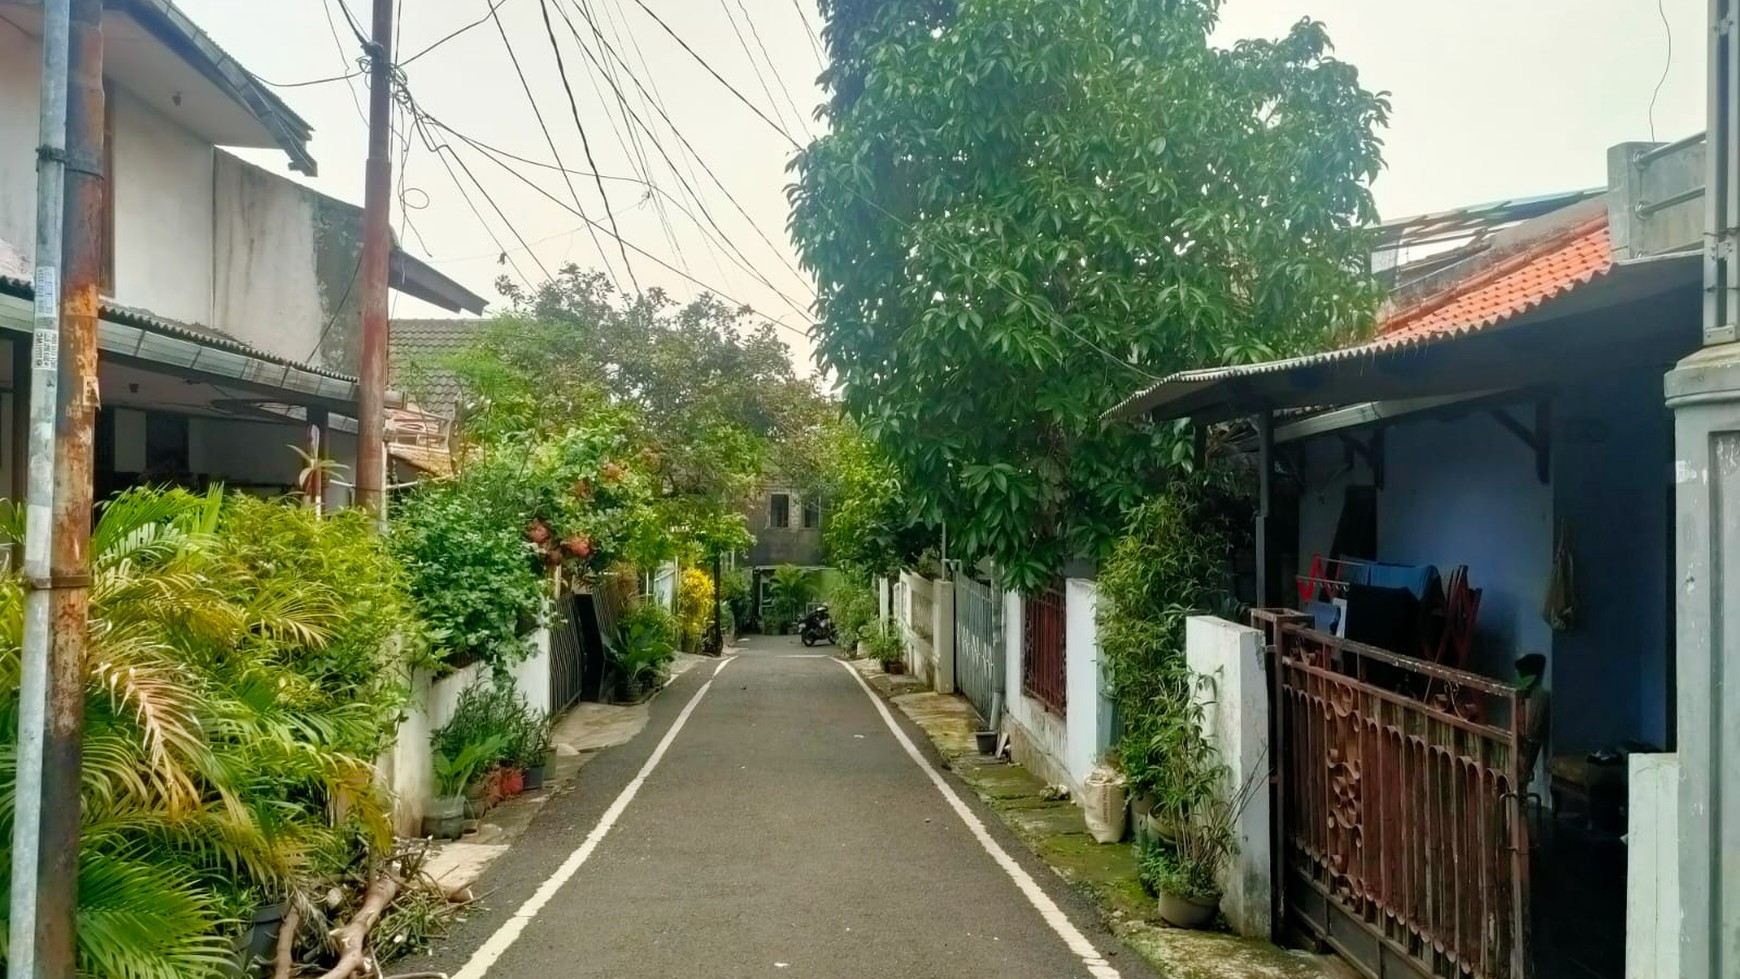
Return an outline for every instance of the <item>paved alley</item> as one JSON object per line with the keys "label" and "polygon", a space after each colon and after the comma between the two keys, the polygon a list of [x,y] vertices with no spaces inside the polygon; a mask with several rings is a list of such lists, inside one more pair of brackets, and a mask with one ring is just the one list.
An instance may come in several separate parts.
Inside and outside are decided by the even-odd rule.
{"label": "paved alley", "polygon": [[902,726],[925,760],[917,762],[853,672],[823,650],[807,651],[790,639],[756,639],[739,657],[691,669],[657,699],[648,728],[632,743],[606,752],[584,769],[574,789],[549,803],[527,834],[479,883],[484,903],[433,955],[395,964],[394,973],[434,968],[465,979],[555,979],[559,977],[764,977],[832,979],[915,979],[988,975],[1017,979],[1153,975],[1099,926],[1066,886],[1027,853],[953,776],[940,775],[923,735]]}

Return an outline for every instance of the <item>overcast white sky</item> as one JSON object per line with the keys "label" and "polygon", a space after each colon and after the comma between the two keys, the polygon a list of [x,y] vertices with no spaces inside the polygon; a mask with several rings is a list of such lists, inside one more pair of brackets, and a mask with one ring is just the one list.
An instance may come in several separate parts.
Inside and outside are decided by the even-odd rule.
{"label": "overcast white sky", "polygon": [[[1651,137],[1651,96],[1665,75],[1652,119],[1656,137],[1667,141],[1703,128],[1706,4],[1695,0],[1576,0],[1228,0],[1218,41],[1279,34],[1304,15],[1326,21],[1340,57],[1358,66],[1367,87],[1390,91],[1395,109],[1386,141],[1388,169],[1374,187],[1385,217],[1605,183],[1605,148],[1614,143]],[[784,323],[801,363],[809,352],[800,335],[811,288],[797,272],[784,229],[789,143],[712,78],[633,0],[587,0],[602,29],[699,155],[693,159],[623,75],[617,80],[713,217],[758,274],[747,273],[680,208],[668,206],[669,231],[641,185],[619,179],[605,182],[608,203],[623,236],[667,264]],[[407,246],[491,299],[494,276],[505,271],[492,232],[529,279],[568,261],[597,266],[600,252],[579,219],[466,147],[459,152],[509,219],[505,225],[475,190],[470,195],[490,227],[487,232],[439,161],[416,141],[404,174],[414,231],[400,231]],[[820,63],[804,19],[819,32],[813,0],[643,0],[754,103],[801,141],[820,93],[813,81]],[[470,137],[536,161],[553,159],[495,26],[485,22],[405,68],[410,90],[427,112]],[[270,82],[294,82],[342,73],[358,51],[334,0],[264,3],[241,0],[179,0],[180,5],[246,66]],[[700,219],[697,206],[643,133],[606,107],[616,103],[555,11],[562,6],[591,42],[590,30],[566,0],[550,0],[555,29],[599,173],[633,178],[643,151],[656,183]],[[360,203],[366,135],[359,108],[366,96],[360,81],[279,90],[314,127],[319,189]],[[502,0],[499,13],[565,166],[590,171],[535,0]],[[418,50],[487,12],[489,0],[403,0],[402,55]],[[631,250],[630,265],[641,286],[660,285],[682,300],[701,290],[681,274]],[[573,198],[559,174],[513,164],[570,205]],[[590,178],[571,178],[589,217],[603,220],[600,197]],[[609,263],[622,278],[622,261],[613,242],[600,234]],[[702,167],[703,162],[754,220],[745,218]],[[347,0],[365,25],[370,0]],[[255,160],[281,168],[283,156],[256,152]],[[428,314],[406,299],[398,315]],[[643,138],[638,151],[625,140],[627,127]],[[508,224],[531,245],[522,250]]]}

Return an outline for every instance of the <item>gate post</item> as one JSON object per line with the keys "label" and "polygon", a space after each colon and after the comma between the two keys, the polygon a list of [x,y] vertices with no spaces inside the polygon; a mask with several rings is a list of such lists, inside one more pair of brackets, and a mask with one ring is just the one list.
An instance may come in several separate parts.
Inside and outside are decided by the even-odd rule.
{"label": "gate post", "polygon": [[954,693],[956,689],[954,583],[945,579],[938,579],[933,584],[932,613],[932,653],[935,666],[933,689],[938,693]]}

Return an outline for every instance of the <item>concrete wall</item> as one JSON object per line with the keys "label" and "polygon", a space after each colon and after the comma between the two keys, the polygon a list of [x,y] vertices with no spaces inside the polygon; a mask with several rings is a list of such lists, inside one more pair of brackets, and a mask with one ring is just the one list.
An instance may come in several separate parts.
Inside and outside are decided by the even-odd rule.
{"label": "concrete wall", "polygon": [[28,260],[34,257],[36,162],[35,149],[39,143],[38,121],[40,93],[41,51],[37,41],[4,20],[0,20],[0,238],[8,242]]}
{"label": "concrete wall", "polygon": [[1087,579],[1067,579],[1065,583],[1066,620],[1066,695],[1067,701],[1065,766],[1074,784],[1084,780],[1101,758],[1111,742],[1113,707],[1105,695],[1097,630],[1097,583]]}
{"label": "concrete wall", "polygon": [[[216,322],[237,338],[280,356],[304,361],[319,353],[321,335],[333,306],[343,299],[345,282],[325,283],[316,271],[317,195],[299,185],[219,151],[214,170],[215,227],[214,312]],[[325,294],[336,285],[336,295]]]}
{"label": "concrete wall", "polygon": [[1681,975],[1680,830],[1679,757],[1673,754],[1633,755],[1629,759],[1629,780],[1626,945],[1626,979],[1653,979]]}
{"label": "concrete wall", "polygon": [[[394,817],[397,831],[402,835],[421,835],[421,820],[433,792],[431,735],[451,720],[461,692],[477,683],[489,682],[488,669],[481,664],[473,664],[436,679],[424,670],[412,678],[411,700],[393,746],[380,762],[382,780],[390,787],[395,802]],[[532,709],[547,715],[551,709],[549,632],[540,629],[532,638],[533,654],[509,671],[516,688]]]}
{"label": "concrete wall", "polygon": [[905,663],[909,673],[928,684],[933,683],[936,672],[936,658],[933,642],[935,586],[931,580],[910,571],[903,571],[895,581],[893,618],[900,633],[905,653]]}
{"label": "concrete wall", "polygon": [[1052,712],[1022,691],[1022,657],[1024,652],[1023,599],[1018,592],[1005,593],[1005,710],[1002,727],[1010,734],[1014,760],[1048,782],[1067,786],[1079,801],[1083,783],[1111,743],[1114,713],[1105,695],[1097,634],[1097,584],[1087,579],[1068,579],[1065,584],[1066,632],[1066,717]]}
{"label": "concrete wall", "polygon": [[191,323],[218,325],[213,318],[214,147],[120,90],[113,93],[115,249],[114,297],[126,305],[141,307],[165,317]]}
{"label": "concrete wall", "polygon": [[955,662],[955,623],[954,586],[952,582],[939,580],[932,583],[932,595],[930,631],[931,638],[932,688],[937,693],[950,694],[956,691]]}
{"label": "concrete wall", "polygon": [[1198,616],[1186,621],[1186,660],[1191,671],[1210,681],[1199,693],[1204,705],[1205,733],[1234,774],[1233,792],[1253,787],[1236,822],[1238,852],[1220,878],[1224,893],[1221,907],[1233,929],[1241,935],[1269,940],[1272,930],[1271,806],[1267,785],[1269,767],[1268,688],[1263,659],[1263,637],[1259,631],[1214,617]]}

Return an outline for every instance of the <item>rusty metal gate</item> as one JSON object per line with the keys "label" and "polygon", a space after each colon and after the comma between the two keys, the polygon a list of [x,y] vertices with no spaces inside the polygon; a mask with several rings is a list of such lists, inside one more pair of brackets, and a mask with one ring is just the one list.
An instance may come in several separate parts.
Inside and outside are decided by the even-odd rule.
{"label": "rusty metal gate", "polygon": [[966,574],[959,574],[955,580],[955,678],[957,687],[975,707],[988,728],[997,725],[995,701],[1003,681],[1005,657],[1004,612],[1001,592],[991,584],[979,581]]}
{"label": "rusty metal gate", "polygon": [[1039,701],[1045,708],[1059,715],[1067,714],[1066,645],[1066,604],[1063,582],[1059,580],[1048,587],[1024,598],[1023,607],[1023,627],[1024,637],[1022,661],[1023,692]]}
{"label": "rusty metal gate", "polygon": [[1267,632],[1273,656],[1274,742],[1279,774],[1277,871],[1284,914],[1372,978],[1525,979],[1529,976],[1529,829],[1526,814],[1526,700],[1509,684],[1312,631],[1309,618],[1258,611],[1252,617]]}

